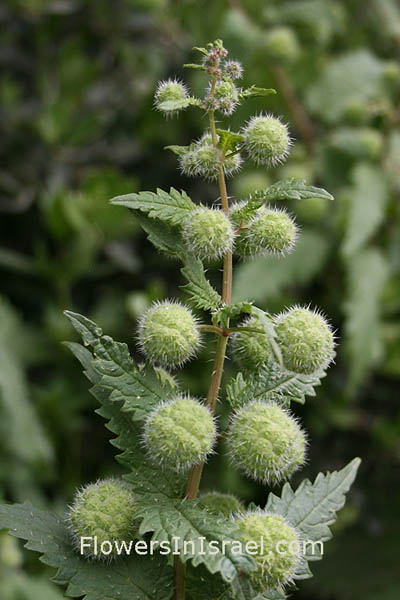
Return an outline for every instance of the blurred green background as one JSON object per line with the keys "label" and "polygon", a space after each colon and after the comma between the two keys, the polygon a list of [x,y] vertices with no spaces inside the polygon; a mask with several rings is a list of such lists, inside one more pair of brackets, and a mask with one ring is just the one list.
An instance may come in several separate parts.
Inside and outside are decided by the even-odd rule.
{"label": "blurred green background", "polygon": [[[310,200],[288,205],[302,229],[298,246],[289,258],[238,263],[235,270],[234,299],[251,299],[274,313],[295,302],[320,306],[331,318],[339,338],[338,358],[315,398],[296,410],[310,434],[309,465],[293,479],[296,485],[305,475],[313,479],[319,470],[340,468],[356,454],[363,458],[362,470],[335,528],[336,538],[326,546],[326,559],[314,567],[315,578],[300,584],[299,600],[393,600],[399,598],[400,466],[400,8],[396,0],[205,1],[201,0],[5,0],[0,7],[0,213],[0,500],[32,502],[58,510],[70,501],[77,486],[118,470],[101,418],[92,414],[96,406],[80,369],[61,342],[74,336],[62,313],[65,308],[80,311],[97,321],[107,333],[129,343],[133,352],[136,318],[154,299],[179,295],[182,281],[176,264],[157,255],[126,210],[108,206],[107,200],[116,194],[173,186],[186,189],[195,201],[213,202],[218,194],[214,185],[183,178],[176,169],[175,157],[162,150],[166,144],[186,144],[200,135],[206,123],[198,111],[187,111],[178,119],[164,121],[151,105],[157,80],[178,74],[197,92],[204,86],[203,73],[182,71],[181,64],[195,60],[192,48],[221,37],[232,56],[245,64],[244,84],[277,88],[277,96],[248,101],[232,117],[232,128],[237,128],[256,111],[265,110],[283,115],[297,141],[286,164],[269,172],[247,168],[230,184],[229,193],[239,198],[280,178],[299,177],[332,191],[336,201]],[[64,595],[47,581],[47,569],[4,534],[0,534],[0,600],[58,600]],[[265,502],[267,491],[225,468],[225,458],[213,458],[203,481],[204,488],[222,487],[244,499]],[[178,378],[196,394],[204,395],[210,373],[210,352],[205,351]]]}

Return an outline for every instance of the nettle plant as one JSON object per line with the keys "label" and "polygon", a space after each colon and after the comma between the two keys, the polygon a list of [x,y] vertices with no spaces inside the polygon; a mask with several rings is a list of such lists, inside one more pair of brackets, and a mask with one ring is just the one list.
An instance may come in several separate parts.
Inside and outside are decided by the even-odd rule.
{"label": "nettle plant", "polygon": [[[178,79],[161,82],[155,94],[155,108],[170,117],[189,106],[197,107],[208,115],[209,127],[201,138],[188,146],[170,146],[184,174],[218,182],[219,196],[212,207],[194,203],[185,192],[177,190],[134,193],[112,199],[113,204],[131,209],[157,249],[183,263],[182,273],[190,307],[175,299],[153,304],[139,321],[137,335],[143,362],[135,363],[126,344],[116,342],[86,317],[70,312],[65,313],[83,340],[83,345],[68,343],[94,387],[90,389],[101,405],[97,412],[107,421],[107,428],[116,436],[111,443],[121,452],[117,458],[128,471],[123,479],[99,480],[78,491],[65,515],[52,514],[26,504],[0,507],[0,527],[27,541],[26,548],[42,553],[42,561],[58,570],[53,580],[67,587],[66,596],[100,600],[184,600],[250,599],[283,600],[297,581],[311,576],[308,562],[322,558],[322,543],[331,538],[330,528],[356,474],[360,459],[355,459],[339,472],[319,474],[313,483],[305,479],[295,492],[287,480],[306,461],[307,437],[297,418],[289,411],[291,402],[304,403],[306,395],[311,396],[334,357],[334,332],[320,312],[307,307],[293,306],[278,316],[266,313],[249,302],[232,303],[232,258],[275,254],[282,257],[294,248],[298,232],[294,219],[278,206],[280,200],[299,200],[312,197],[332,198],[326,191],[308,186],[301,180],[283,180],[233,203],[227,192],[226,179],[237,171],[246,158],[266,168],[286,159],[292,142],[287,126],[278,118],[266,113],[252,117],[239,133],[216,127],[216,120],[232,114],[239,103],[255,96],[266,96],[275,90],[237,87],[243,71],[240,62],[230,60],[220,40],[200,49],[202,62],[185,66],[202,70],[210,78],[203,99],[194,98]],[[245,505],[236,497],[216,491],[199,492],[202,473],[208,457],[215,452],[228,454],[232,468],[267,486],[285,483],[280,496],[270,493],[265,506]],[[180,388],[172,373],[194,357],[208,335],[217,343],[207,398],[198,399]],[[226,353],[230,352],[239,370],[227,384],[224,397],[232,412],[228,428],[222,432],[215,417]],[[218,292],[207,279],[204,265],[218,266],[223,261],[222,293]]]}

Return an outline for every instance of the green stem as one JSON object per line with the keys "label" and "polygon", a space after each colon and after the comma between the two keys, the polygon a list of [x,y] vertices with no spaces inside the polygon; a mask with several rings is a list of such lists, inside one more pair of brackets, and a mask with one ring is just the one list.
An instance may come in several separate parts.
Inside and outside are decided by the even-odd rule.
{"label": "green stem", "polygon": [[[218,335],[213,371],[207,398],[207,405],[212,413],[214,414],[217,402],[222,378],[228,337],[227,333],[223,331],[222,335]],[[232,252],[228,252],[224,258],[224,263],[222,287],[222,299],[224,304],[230,304],[232,295]],[[185,497],[189,499],[195,499],[198,493],[202,474],[204,466],[204,461],[191,469],[188,480]],[[218,175],[218,181],[222,208],[225,214],[229,216],[229,203],[223,167],[223,161],[224,157],[221,155],[219,164]],[[176,600],[185,600],[184,582],[185,574],[183,570],[181,561],[179,559],[175,562],[176,582]],[[214,147],[218,148],[218,139],[216,130],[214,110],[209,112],[210,129]],[[210,97],[213,98],[217,79],[213,76],[210,92]]]}
{"label": "green stem", "polygon": [[198,326],[199,331],[214,333],[218,335],[222,335],[224,333],[222,329],[219,327],[212,325],[204,324],[202,324]]}

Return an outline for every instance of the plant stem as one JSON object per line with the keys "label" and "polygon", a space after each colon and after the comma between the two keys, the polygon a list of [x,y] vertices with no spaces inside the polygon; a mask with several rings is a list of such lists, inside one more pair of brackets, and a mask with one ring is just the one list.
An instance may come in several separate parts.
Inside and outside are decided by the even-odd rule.
{"label": "plant stem", "polygon": [[[229,336],[225,331],[223,334],[218,336],[213,371],[207,398],[207,405],[212,413],[214,414],[216,406],[222,378],[227,344]],[[224,258],[224,263],[222,287],[222,300],[224,304],[230,304],[232,295],[232,252],[228,252]],[[202,474],[204,466],[204,461],[191,469],[188,480],[185,497],[189,499],[195,499],[198,493]],[[221,156],[219,164],[218,175],[218,181],[222,208],[225,214],[229,217],[229,203],[223,167],[223,156]],[[176,584],[176,600],[185,600],[185,589],[184,580],[185,576],[184,567],[179,558],[175,562]],[[216,130],[214,110],[209,112],[210,128],[214,147],[218,148],[218,139]],[[213,77],[209,96],[213,99],[217,77]]]}

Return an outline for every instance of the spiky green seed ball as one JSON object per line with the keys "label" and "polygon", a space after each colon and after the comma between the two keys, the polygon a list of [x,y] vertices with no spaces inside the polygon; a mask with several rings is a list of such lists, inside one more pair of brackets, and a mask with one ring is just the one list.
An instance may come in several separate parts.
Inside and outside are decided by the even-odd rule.
{"label": "spiky green seed ball", "polygon": [[242,504],[234,495],[217,492],[209,492],[200,496],[199,501],[199,506],[212,514],[221,515],[227,518],[234,514],[240,513],[244,511],[244,507]]}
{"label": "spiky green seed ball", "polygon": [[335,342],[332,329],[322,315],[307,308],[295,307],[276,317],[276,325],[277,341],[281,349],[284,364],[287,369],[297,373],[310,374],[320,369],[325,369],[333,359]]}
{"label": "spiky green seed ball", "polygon": [[[233,337],[233,357],[244,371],[255,371],[268,362],[271,357],[271,349],[269,341],[265,333],[237,332]],[[242,323],[244,327],[248,327],[262,329],[257,318],[251,317]]]}
{"label": "spiky green seed ball", "polygon": [[284,63],[290,63],[294,61],[298,58],[300,50],[296,35],[291,28],[280,26],[279,27],[275,27],[269,31],[265,39],[265,47],[268,57],[275,62]]}
{"label": "spiky green seed ball", "polygon": [[302,430],[293,416],[278,405],[261,401],[253,401],[238,411],[232,419],[227,438],[230,457],[233,465],[240,469],[248,476],[256,480],[273,484],[287,478],[304,463],[305,457],[306,439]]}
{"label": "spiky green seed ball", "polygon": [[257,553],[254,557],[257,569],[249,575],[258,588],[262,590],[279,587],[292,582],[301,559],[301,549],[299,533],[281,516],[261,511],[257,512],[249,512],[235,520],[241,532],[244,543],[249,542],[257,542]]}
{"label": "spiky green seed ball", "polygon": [[258,210],[256,215],[250,219],[245,228],[240,233],[235,242],[235,253],[242,256],[284,255],[288,253],[293,249],[297,238],[297,228],[293,219],[283,210],[263,206]]}
{"label": "spiky green seed ball", "polygon": [[[125,483],[117,480],[107,479],[86,486],[80,491],[76,495],[68,514],[68,521],[74,545],[79,553],[82,549],[86,557],[96,559],[110,559],[118,556],[115,546],[115,542],[129,541],[138,536],[138,524],[132,516],[135,503],[134,496]],[[96,556],[93,543],[90,547],[81,547],[81,541],[83,537],[93,538],[97,537],[98,546],[99,550],[103,542],[112,543],[112,554],[106,555],[99,551]]]}
{"label": "spiky green seed ball", "polygon": [[251,160],[261,165],[273,166],[283,161],[287,156],[289,152],[291,141],[287,126],[278,119],[270,115],[261,115],[252,118],[244,129],[243,134],[245,139],[244,143],[245,149]]}
{"label": "spiky green seed ball", "polygon": [[215,98],[229,98],[237,102],[238,96],[238,91],[235,85],[231,81],[223,80],[216,83],[214,94]]}
{"label": "spiky green seed ball", "polygon": [[222,210],[200,207],[190,213],[183,226],[182,234],[186,245],[195,255],[202,260],[215,260],[223,256],[232,249],[234,234],[231,222]]}
{"label": "spiky green seed ball", "polygon": [[159,405],[149,416],[145,424],[143,440],[152,461],[178,471],[187,469],[203,461],[211,453],[216,436],[216,429],[213,417],[208,409],[197,400],[190,397],[177,396],[174,400]]}
{"label": "spiky green seed ball", "polygon": [[167,80],[159,83],[155,96],[155,107],[166,115],[175,115],[181,108],[185,108],[187,102],[185,102],[188,96],[188,92],[186,86],[181,82],[177,80]]}
{"label": "spiky green seed ball", "polygon": [[147,359],[152,363],[172,368],[183,364],[194,356],[200,345],[200,334],[198,329],[197,322],[190,309],[177,302],[163,301],[152,306],[145,312],[139,324],[139,344]]}

